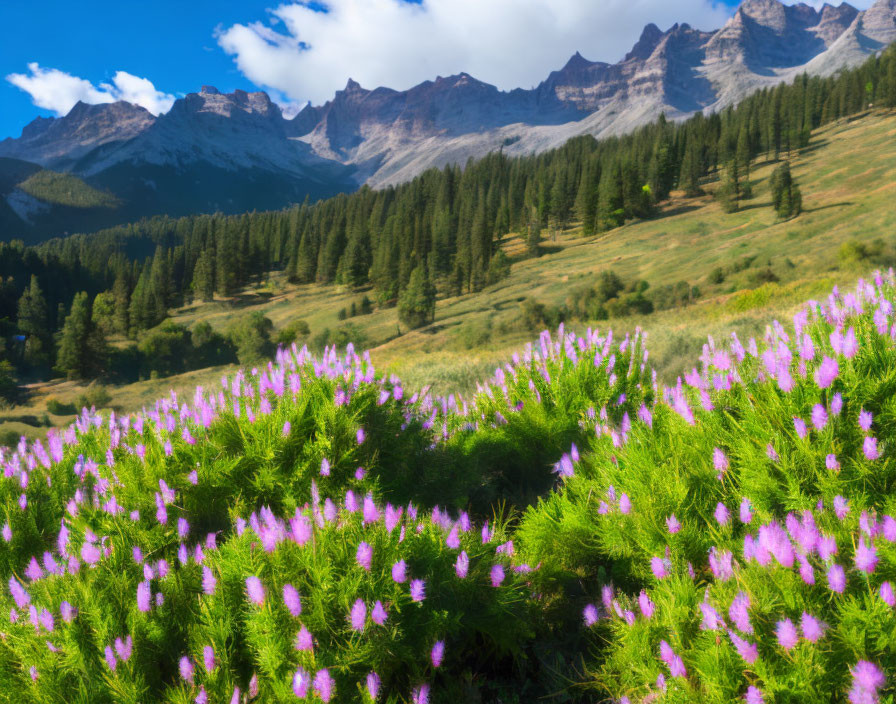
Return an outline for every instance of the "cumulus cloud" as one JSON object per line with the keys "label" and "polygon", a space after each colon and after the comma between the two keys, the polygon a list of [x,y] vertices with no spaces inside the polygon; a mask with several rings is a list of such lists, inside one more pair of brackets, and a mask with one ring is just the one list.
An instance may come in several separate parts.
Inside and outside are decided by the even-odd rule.
{"label": "cumulus cloud", "polygon": [[36,61],[28,64],[28,74],[9,74],[5,79],[30,95],[36,106],[53,111],[58,115],[66,115],[79,100],[89,104],[109,103],[122,100],[141,106],[155,115],[169,111],[175,99],[174,96],[157,90],[151,81],[122,71],[116,72],[111,83],[100,83],[97,87],[87,80],[53,68],[43,68]]}
{"label": "cumulus cloud", "polygon": [[219,31],[218,44],[233,57],[238,68],[251,82],[278,92],[291,101],[324,102],[351,77],[370,88],[382,85],[402,90],[435,76],[467,72],[504,90],[536,85],[578,50],[588,59],[616,62],[631,48],[646,23],[654,22],[664,30],[676,22],[685,22],[702,29],[716,29],[728,19],[733,10],[712,0],[534,0],[424,0],[420,3],[403,0],[327,0],[284,4],[270,11],[269,22],[241,23]]}

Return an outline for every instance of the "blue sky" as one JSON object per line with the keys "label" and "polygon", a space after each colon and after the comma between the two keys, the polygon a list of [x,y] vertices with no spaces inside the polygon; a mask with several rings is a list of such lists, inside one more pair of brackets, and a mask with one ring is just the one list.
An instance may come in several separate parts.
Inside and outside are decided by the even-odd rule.
{"label": "blue sky", "polygon": [[[352,76],[371,88],[376,83],[403,89],[423,79],[465,70],[504,89],[537,82],[578,49],[589,59],[616,61],[637,38],[640,27],[653,20],[664,29],[678,19],[711,29],[732,10],[707,0],[527,0],[429,0],[410,7],[405,0],[329,0],[330,12],[325,16],[304,6],[260,0],[154,0],[146,2],[111,0],[43,0],[38,4],[22,0],[1,0],[0,27],[4,28],[0,51],[0,138],[19,135],[22,127],[38,115],[53,115],[55,111],[35,106],[33,97],[7,80],[11,74],[31,75],[29,63],[85,80],[101,91],[120,97],[122,84],[109,88],[119,71],[150,81],[164,102],[210,83],[223,91],[265,88],[283,104],[321,103]],[[512,25],[504,32],[493,29],[508,23]],[[588,33],[577,34],[583,24],[589,26]],[[553,15],[545,21],[545,8]],[[310,42],[314,51],[302,50]]]}

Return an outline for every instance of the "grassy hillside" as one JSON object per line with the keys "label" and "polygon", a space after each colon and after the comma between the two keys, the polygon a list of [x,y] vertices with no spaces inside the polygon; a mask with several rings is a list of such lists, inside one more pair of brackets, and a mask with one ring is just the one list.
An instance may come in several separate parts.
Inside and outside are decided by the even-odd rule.
{"label": "grassy hillside", "polygon": [[684,381],[667,387],[655,381],[643,335],[545,331],[466,399],[412,392],[398,377],[375,372],[369,354],[329,349],[319,358],[293,347],[268,363],[184,395],[166,394],[137,415],[101,415],[85,410],[71,427],[40,442],[0,451],[5,470],[0,486],[0,701],[142,702],[295,701],[405,703],[473,701],[655,702],[892,701],[896,671],[896,502],[896,402],[896,281],[890,272],[811,302],[762,338],[711,344]]}
{"label": "grassy hillside", "polygon": [[[737,213],[725,214],[711,196],[717,183],[705,183],[707,195],[692,199],[675,193],[655,219],[632,223],[595,237],[583,238],[575,227],[546,240],[545,254],[535,259],[523,259],[523,242],[510,236],[502,245],[513,261],[509,277],[477,294],[439,299],[434,325],[410,333],[400,328],[395,309],[382,309],[341,322],[338,311],[360,301],[365,292],[315,285],[292,285],[276,273],[260,286],[231,299],[189,306],[174,312],[174,320],[190,327],[203,319],[223,331],[238,317],[260,310],[280,329],[301,318],[309,322],[311,343],[326,329],[371,349],[376,364],[401,375],[411,387],[430,385],[437,391],[469,390],[534,334],[520,320],[520,304],[529,297],[549,306],[563,306],[570,292],[593,283],[602,272],[613,269],[625,280],[646,279],[654,290],[682,280],[699,287],[702,296],[691,306],[610,321],[615,329],[633,331],[639,324],[648,332],[656,368],[666,382],[690,366],[708,334],[720,339],[735,331],[742,336],[761,333],[770,318],[787,314],[804,300],[854,280],[871,266],[896,262],[893,254],[896,208],[896,114],[874,113],[817,130],[806,150],[794,158],[794,174],[803,192],[804,212],[794,220],[778,223],[769,202],[768,181],[774,164],[761,164],[753,170],[754,197]],[[151,401],[170,387],[184,391],[220,378],[221,368],[110,389],[115,405],[129,410]],[[36,386],[30,407],[9,413],[44,414],[48,396],[71,401],[84,391],[78,384],[55,382]],[[716,268],[725,274],[721,284],[710,281]],[[574,321],[572,327],[584,330],[589,321]],[[778,281],[765,284],[769,270]],[[39,435],[46,429],[36,428],[27,433]],[[874,241],[884,242],[876,255]],[[603,328],[607,321],[590,321]],[[14,431],[29,430],[20,423]],[[67,419],[50,417],[50,423]]]}
{"label": "grassy hillside", "polygon": [[18,188],[44,203],[85,209],[98,208],[116,208],[120,203],[112,194],[93,188],[80,179],[72,175],[43,170],[34,174],[22,182],[18,184]]}

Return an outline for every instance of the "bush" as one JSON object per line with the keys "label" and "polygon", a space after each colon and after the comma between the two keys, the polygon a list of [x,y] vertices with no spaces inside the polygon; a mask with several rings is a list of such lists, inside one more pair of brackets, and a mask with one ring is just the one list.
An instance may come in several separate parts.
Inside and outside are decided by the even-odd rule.
{"label": "bush", "polygon": [[554,327],[560,323],[564,317],[563,312],[558,308],[554,306],[548,306],[537,301],[531,298],[526,298],[521,305],[520,318],[522,326],[527,330],[534,331],[541,329]]}
{"label": "bush", "polygon": [[310,335],[310,328],[307,322],[301,318],[290,323],[278,332],[277,339],[277,343],[284,346],[288,346],[295,342],[298,342],[306,338]]}
{"label": "bush", "polygon": [[75,404],[62,402],[54,397],[47,398],[46,404],[48,412],[57,415],[75,415],[78,411]]}
{"label": "bush", "polygon": [[595,684],[610,697],[662,695],[664,701],[736,702],[755,686],[770,700],[828,701],[856,687],[850,670],[863,660],[892,674],[896,661],[889,639],[896,626],[891,586],[896,563],[896,508],[890,488],[896,480],[894,406],[890,369],[896,357],[887,317],[895,297],[892,278],[884,284],[878,276],[878,287],[862,284],[856,293],[838,297],[823,308],[814,303],[796,315],[793,330],[776,329],[764,347],[733,341],[728,349],[706,347],[701,367],[686,377],[686,385],[667,390],[664,402],[647,409],[626,429],[618,425],[594,438],[562,488],[527,513],[517,535],[524,559],[542,564],[541,580],[552,574],[553,585],[575,582],[590,585],[580,601],[593,642],[611,644],[593,665]]}
{"label": "bush", "polygon": [[92,408],[99,409],[108,407],[112,400],[112,398],[105,386],[94,383],[92,383],[83,394],[79,395],[76,401],[76,406],[80,408]]}

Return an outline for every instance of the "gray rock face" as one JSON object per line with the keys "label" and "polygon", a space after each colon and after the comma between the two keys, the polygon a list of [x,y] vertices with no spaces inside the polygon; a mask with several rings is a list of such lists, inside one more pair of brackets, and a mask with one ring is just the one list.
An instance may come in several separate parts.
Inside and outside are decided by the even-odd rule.
{"label": "gray rock face", "polygon": [[745,0],[725,26],[712,33],[677,24],[665,31],[649,23],[629,53],[617,64],[589,61],[578,53],[533,90],[501,91],[464,73],[428,81],[402,92],[387,88],[365,89],[352,80],[323,106],[307,106],[289,121],[264,92],[223,94],[209,86],[176,101],[170,112],[157,118],[138,107],[124,103],[89,106],[80,103],[63,119],[39,118],[24,128],[21,138],[0,141],[0,154],[102,180],[109,173],[120,175],[130,167],[195,172],[199,163],[223,172],[252,171],[344,187],[349,171],[354,183],[377,186],[407,180],[425,169],[466,160],[500,148],[511,154],[526,154],[554,147],[579,134],[605,136],[623,133],[664,113],[673,120],[734,104],[754,90],[790,80],[803,71],[824,76],[859,62],[896,39],[896,0],[878,0],[864,13],[845,3],[816,10],[804,4],[789,6],[775,0]]}
{"label": "gray rock face", "polygon": [[98,147],[126,142],[142,133],[154,124],[156,118],[144,108],[122,101],[94,106],[79,101],[66,116],[59,118],[37,118],[23,129],[22,135],[19,139],[8,138],[0,142],[0,156],[18,158],[60,170],[68,170],[77,159]]}

